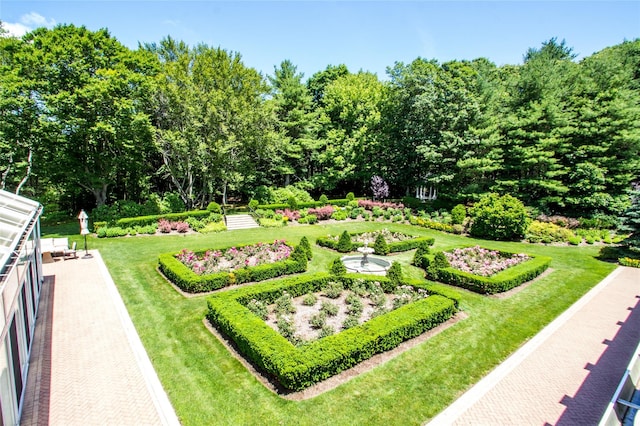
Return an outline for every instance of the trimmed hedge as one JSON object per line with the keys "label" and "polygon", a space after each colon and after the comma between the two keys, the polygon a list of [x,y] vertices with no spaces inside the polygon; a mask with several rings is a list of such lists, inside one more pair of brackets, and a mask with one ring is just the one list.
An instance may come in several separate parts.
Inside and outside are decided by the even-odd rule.
{"label": "trimmed hedge", "polygon": [[[494,294],[504,292],[516,287],[535,278],[544,272],[549,266],[552,259],[550,257],[527,255],[532,258],[489,277],[480,276],[458,270],[451,267],[439,268],[433,264],[436,253],[423,256],[421,263],[426,270],[428,278],[483,294]],[[500,254],[509,256],[514,253],[500,252]]]}
{"label": "trimmed hedge", "polygon": [[156,223],[160,219],[165,219],[171,221],[183,221],[190,217],[195,218],[202,218],[207,217],[212,213],[207,210],[193,210],[195,211],[190,211],[178,213],[172,213],[159,215],[139,216],[140,217],[123,218],[116,221],[114,225],[124,228],[136,226],[144,226]]}
{"label": "trimmed hedge", "polygon": [[[289,275],[307,271],[307,255],[303,248],[297,246],[288,259],[278,262],[237,269],[233,271],[199,275],[194,272],[175,257],[179,253],[167,253],[159,255],[159,269],[170,281],[186,292],[193,293],[207,292],[220,289],[229,285],[263,281],[284,275]],[[207,250],[196,252],[197,256],[204,254]],[[239,248],[244,246],[235,246]]]}
{"label": "trimmed hedge", "polygon": [[[261,370],[270,376],[275,377],[282,386],[292,390],[301,390],[352,367],[376,354],[395,348],[404,341],[417,336],[450,318],[457,311],[453,300],[437,294],[404,306],[359,325],[297,348],[244,306],[253,299],[272,303],[285,290],[294,297],[318,291],[330,281],[341,281],[345,287],[356,280],[368,279],[380,282],[384,288],[392,285],[385,277],[360,275],[339,277],[321,273],[310,276],[290,278],[219,293],[208,298],[208,320],[223,333],[235,342],[239,350]],[[428,286],[424,284],[417,285],[428,290]]]}
{"label": "trimmed hedge", "polygon": [[[273,210],[282,210],[287,209],[292,207],[286,203],[275,203],[273,204],[266,204],[258,205],[256,209]],[[325,205],[325,203],[318,201],[311,202],[297,202],[297,208],[299,209],[321,207]],[[347,206],[350,200],[348,199],[333,199],[328,201],[327,205],[331,205],[341,207]]]}
{"label": "trimmed hedge", "polygon": [[[422,243],[430,246],[434,244],[435,239],[431,237],[415,237],[415,238],[399,242],[387,243],[389,253],[394,253],[407,251],[418,248]],[[320,237],[315,240],[317,245],[335,250],[341,252],[339,249],[339,242],[327,237]],[[352,242],[352,247],[350,251],[356,250],[358,247],[362,247],[365,244],[357,242]],[[348,233],[353,238],[364,233]]]}

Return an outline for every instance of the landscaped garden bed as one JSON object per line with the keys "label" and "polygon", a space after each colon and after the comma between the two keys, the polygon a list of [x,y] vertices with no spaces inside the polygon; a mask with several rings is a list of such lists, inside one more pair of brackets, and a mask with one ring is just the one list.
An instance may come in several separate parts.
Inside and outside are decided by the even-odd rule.
{"label": "landscaped garden bed", "polygon": [[417,264],[426,270],[427,278],[468,289],[483,294],[492,294],[504,292],[531,280],[543,273],[549,266],[551,258],[543,256],[534,256],[521,253],[513,253],[486,249],[479,246],[460,248],[451,251],[428,254],[416,260]]}
{"label": "landscaped garden bed", "polygon": [[[350,244],[341,243],[341,237],[344,241],[343,235],[331,235],[317,238],[316,243],[320,246],[347,253],[367,244],[375,249],[375,254],[385,255],[389,253],[393,253],[407,251],[418,247],[423,244],[429,246],[434,244],[434,238],[416,236],[398,232],[392,232],[385,228],[376,231],[356,233],[345,233],[349,236]],[[386,246],[386,251],[382,246]],[[380,239],[384,240],[382,243]]]}
{"label": "landscaped garden bed", "polygon": [[272,278],[306,271],[308,258],[308,252],[303,246],[292,247],[283,240],[277,240],[272,244],[260,243],[242,246],[235,246],[223,249],[199,251],[195,252],[185,249],[177,253],[167,253],[159,255],[159,269],[169,280],[184,291],[194,293],[213,291],[230,285],[261,281]]}
{"label": "landscaped garden bed", "polygon": [[[276,282],[264,283],[216,294],[208,298],[208,320],[221,332],[235,342],[239,351],[260,370],[274,378],[284,387],[291,390],[300,390],[341,372],[377,354],[394,348],[404,341],[417,336],[450,318],[457,310],[457,297],[454,292],[425,282],[396,283],[384,277],[364,277],[360,275],[338,277],[324,273],[319,273],[311,276],[283,279]],[[374,289],[378,284],[384,293],[403,292],[402,286],[410,286],[414,295],[399,307],[361,323],[353,324],[337,334],[328,333],[324,338],[318,338],[297,346],[293,344],[302,342],[290,334],[286,337],[256,313],[256,301],[268,305],[281,303],[282,298],[296,298],[329,291],[337,282],[342,286],[343,291],[359,292],[358,287],[365,289],[363,295],[379,294]],[[408,297],[395,294],[384,302],[393,304],[393,300]]]}

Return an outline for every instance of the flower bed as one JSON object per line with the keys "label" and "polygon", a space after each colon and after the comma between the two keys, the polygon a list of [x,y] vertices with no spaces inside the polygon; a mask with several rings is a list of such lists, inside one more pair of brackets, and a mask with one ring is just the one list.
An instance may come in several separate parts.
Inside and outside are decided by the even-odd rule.
{"label": "flower bed", "polygon": [[[223,333],[235,342],[239,351],[245,355],[257,368],[276,380],[287,389],[300,390],[341,372],[377,354],[394,348],[404,341],[417,336],[450,318],[456,312],[456,301],[439,294],[442,289],[433,284],[411,283],[412,287],[423,288],[431,295],[341,332],[301,346],[297,347],[276,331],[246,306],[253,301],[261,301],[268,304],[273,303],[286,292],[294,298],[313,292],[318,292],[330,282],[339,280],[345,288],[351,288],[356,281],[363,281],[362,275],[355,278],[347,276],[340,278],[323,273],[309,276],[285,279],[216,294],[208,298],[208,320]],[[396,285],[384,277],[374,277],[386,291],[393,291]]]}
{"label": "flower bed", "polygon": [[210,250],[199,252],[193,252],[185,249],[178,253],[167,253],[159,255],[159,269],[168,279],[183,290],[192,293],[205,292],[219,289],[229,285],[260,281],[276,277],[305,271],[307,267],[307,256],[305,250],[299,246],[294,249],[283,241],[277,241],[272,244],[259,243],[254,245],[239,246],[217,250]]}
{"label": "flower bed", "polygon": [[[429,237],[419,237],[411,235],[394,232],[383,229],[384,230],[362,233],[350,233],[352,244],[352,250],[364,246],[364,241],[368,242],[371,247],[380,233],[385,239],[390,253],[402,252],[414,249],[424,243],[428,245],[433,245],[435,240]],[[319,237],[316,241],[317,245],[335,250],[338,250],[339,236],[330,235],[326,237]]]}
{"label": "flower bed", "polygon": [[[548,257],[488,250],[477,247],[469,248],[447,253],[441,252],[424,255],[419,263],[426,271],[427,278],[468,289],[483,294],[494,294],[509,290],[535,278],[544,272],[549,266],[552,259]],[[454,263],[450,265],[449,258],[453,259]],[[462,258],[469,262],[463,262]],[[473,253],[472,257],[469,253]]]}
{"label": "flower bed", "polygon": [[188,249],[184,249],[175,257],[181,262],[188,267],[194,272],[199,275],[221,272],[230,272],[245,267],[251,267],[267,263],[272,263],[282,261],[289,258],[293,249],[282,240],[277,240],[272,244],[258,243],[253,245],[234,247],[221,250],[209,250],[200,256]]}
{"label": "flower bed", "polygon": [[479,246],[460,248],[455,249],[451,252],[443,252],[447,259],[451,267],[463,272],[467,272],[476,275],[488,277],[530,259],[528,255],[521,253],[520,254],[502,253],[498,251],[486,249]]}

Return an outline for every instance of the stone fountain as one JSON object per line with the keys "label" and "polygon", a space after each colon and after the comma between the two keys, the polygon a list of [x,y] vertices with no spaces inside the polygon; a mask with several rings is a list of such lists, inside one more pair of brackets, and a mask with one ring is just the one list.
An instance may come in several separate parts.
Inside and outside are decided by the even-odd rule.
{"label": "stone fountain", "polygon": [[379,256],[372,256],[374,249],[368,246],[368,242],[364,242],[364,246],[357,248],[357,251],[362,254],[359,256],[354,256],[350,255],[342,257],[341,260],[349,273],[361,273],[381,275],[385,275],[391,264],[392,263]]}

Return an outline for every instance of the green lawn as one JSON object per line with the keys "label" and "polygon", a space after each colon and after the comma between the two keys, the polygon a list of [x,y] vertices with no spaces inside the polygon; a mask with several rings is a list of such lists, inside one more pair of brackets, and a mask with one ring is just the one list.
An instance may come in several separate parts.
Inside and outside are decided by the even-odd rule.
{"label": "green lawn", "polygon": [[[217,424],[315,424],[354,425],[420,424],[434,416],[612,271],[616,266],[595,260],[599,247],[554,247],[474,240],[407,225],[360,222],[322,226],[318,225],[225,232],[219,234],[105,239],[89,238],[89,248],[98,248],[104,258],[163,385],[182,423],[186,425]],[[436,250],[477,243],[489,248],[551,256],[553,272],[508,299],[494,299],[462,290],[461,307],[469,316],[428,341],[333,390],[308,400],[295,402],[280,398],[261,385],[205,328],[206,296],[186,298],[177,293],[156,271],[158,254],[188,248],[194,250],[281,239],[297,243],[306,234],[313,245],[314,256],[308,271],[325,270],[328,263],[336,254],[314,245],[315,238],[330,233],[369,231],[383,226],[409,234],[435,237]],[[422,276],[420,270],[409,266],[412,252],[395,256],[403,265],[404,273],[416,278]]]}

